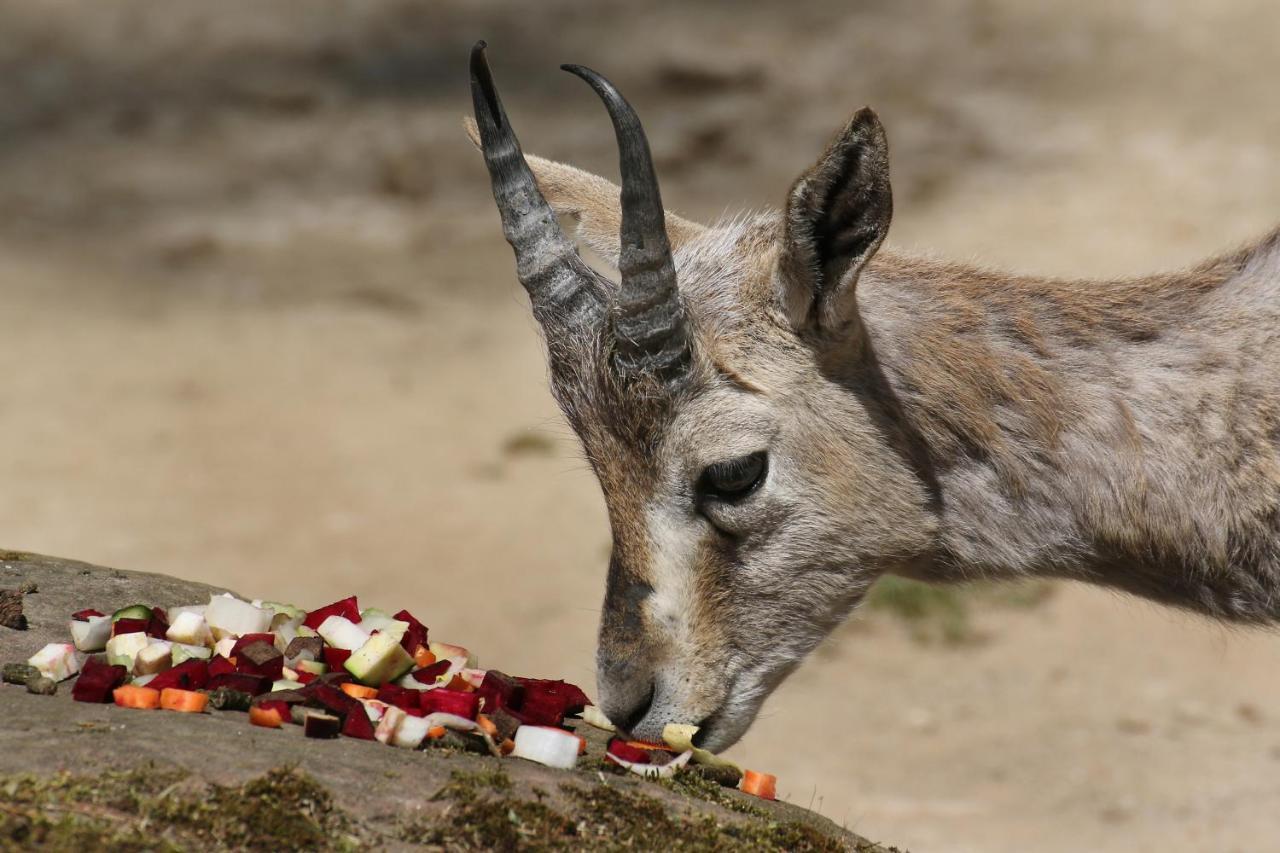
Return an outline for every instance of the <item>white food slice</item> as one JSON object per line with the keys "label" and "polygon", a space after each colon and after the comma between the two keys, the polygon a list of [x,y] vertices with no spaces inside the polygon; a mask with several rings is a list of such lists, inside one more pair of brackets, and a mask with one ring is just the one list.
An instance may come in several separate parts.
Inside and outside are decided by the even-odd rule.
{"label": "white food slice", "polygon": [[132,672],[135,656],[151,642],[151,638],[143,632],[130,632],[112,637],[106,644],[106,652],[109,665],[122,665]]}
{"label": "white food slice", "polygon": [[556,768],[572,769],[576,764],[580,742],[577,736],[561,729],[546,726],[522,725],[516,732],[511,755]]}
{"label": "white food slice", "polygon": [[72,620],[70,624],[70,631],[75,647],[82,652],[93,652],[102,651],[106,646],[111,634],[111,620],[109,616],[91,616],[85,621]]}
{"label": "white food slice", "polygon": [[213,636],[204,616],[191,611],[186,611],[179,614],[171,624],[166,634],[167,639],[174,642],[195,646],[213,646]]}
{"label": "white food slice", "polygon": [[390,741],[391,745],[402,748],[415,749],[419,746],[425,738],[430,727],[426,718],[422,718],[406,715],[396,727]]}
{"label": "white food slice", "polygon": [[335,648],[352,651],[359,650],[369,639],[371,635],[354,623],[344,617],[337,615],[328,616],[318,627],[317,631],[320,637],[324,639],[327,644]]}
{"label": "white food slice", "polygon": [[409,716],[403,709],[395,706],[390,706],[385,711],[375,730],[375,739],[384,744],[390,744],[398,727],[403,720]]}
{"label": "white food slice", "polygon": [[62,681],[79,672],[83,658],[72,643],[49,643],[27,661],[28,665],[35,667],[42,675],[56,681]]}
{"label": "white food slice", "polygon": [[274,615],[273,611],[258,607],[230,596],[215,595],[211,597],[205,613],[205,619],[215,639],[221,640],[226,637],[239,637],[246,634],[267,632]]}

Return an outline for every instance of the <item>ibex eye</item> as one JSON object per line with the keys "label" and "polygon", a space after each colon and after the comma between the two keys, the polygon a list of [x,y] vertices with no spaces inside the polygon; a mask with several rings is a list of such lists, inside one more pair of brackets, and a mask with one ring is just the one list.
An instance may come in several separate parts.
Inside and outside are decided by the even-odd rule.
{"label": "ibex eye", "polygon": [[736,501],[754,491],[763,480],[767,470],[767,454],[761,451],[752,454],[713,464],[704,469],[697,483],[697,490],[700,497],[708,497],[725,501]]}

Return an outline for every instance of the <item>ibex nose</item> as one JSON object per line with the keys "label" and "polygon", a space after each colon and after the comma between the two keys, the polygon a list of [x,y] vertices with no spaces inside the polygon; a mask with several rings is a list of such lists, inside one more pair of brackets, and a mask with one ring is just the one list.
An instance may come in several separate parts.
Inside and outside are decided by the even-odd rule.
{"label": "ibex nose", "polygon": [[651,709],[656,693],[656,685],[651,673],[638,668],[633,660],[612,658],[602,658],[598,675],[602,710],[617,727],[628,733],[644,719]]}

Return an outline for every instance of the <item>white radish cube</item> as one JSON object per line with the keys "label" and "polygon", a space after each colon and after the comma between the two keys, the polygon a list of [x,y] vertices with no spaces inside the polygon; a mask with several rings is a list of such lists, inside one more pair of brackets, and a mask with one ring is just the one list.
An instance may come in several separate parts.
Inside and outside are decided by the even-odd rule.
{"label": "white radish cube", "polygon": [[73,644],[65,644],[51,643],[44,647],[27,661],[29,665],[34,667],[44,676],[56,681],[62,681],[79,672],[82,660]]}
{"label": "white radish cube", "polygon": [[176,666],[190,659],[210,660],[213,653],[210,648],[203,646],[197,646],[179,643],[172,643],[172,665]]}
{"label": "white radish cube", "polygon": [[406,715],[396,728],[390,742],[393,746],[410,749],[417,749],[426,737],[430,726],[427,719]]}
{"label": "white radish cube", "polygon": [[478,688],[482,685],[484,678],[486,674],[486,670],[479,669],[463,668],[459,674],[461,679],[473,687]]}
{"label": "white radish cube", "polygon": [[172,624],[177,621],[181,614],[189,612],[195,613],[203,618],[207,609],[207,605],[202,604],[200,605],[191,605],[177,606],[168,608],[166,612],[168,622]]}
{"label": "white radish cube", "polygon": [[564,769],[572,769],[576,764],[580,743],[577,736],[558,728],[530,725],[522,725],[516,731],[512,756],[523,758],[548,766]]}
{"label": "white radish cube", "polygon": [[136,653],[133,670],[135,674],[140,675],[156,674],[170,668],[172,664],[172,657],[171,644],[165,641],[153,641]]}
{"label": "white radish cube", "polygon": [[393,705],[386,709],[375,730],[375,739],[384,744],[390,744],[396,730],[402,721],[409,716],[403,709]]}
{"label": "white radish cube", "polygon": [[281,621],[277,613],[277,618],[272,620],[272,631],[275,636],[275,645],[282,653],[286,650],[291,642],[298,636],[298,629],[302,624],[303,617],[287,618]]}
{"label": "white radish cube", "polygon": [[237,638],[229,636],[219,640],[214,647],[214,654],[228,659],[232,654]]}
{"label": "white radish cube", "polygon": [[238,637],[252,633],[265,633],[269,628],[274,612],[270,611],[232,597],[215,595],[211,597],[210,602],[205,611],[205,619],[215,639],[222,639],[229,636]]}
{"label": "white radish cube", "polygon": [[410,627],[408,622],[393,619],[387,616],[374,614],[366,617],[357,624],[361,629],[371,634],[375,631],[391,634],[399,642]]}
{"label": "white radish cube", "polygon": [[401,677],[410,671],[414,665],[413,659],[391,635],[379,633],[372,636],[352,654],[345,663],[346,670],[364,685],[379,686]]}
{"label": "white radish cube", "polygon": [[102,651],[106,646],[111,634],[111,621],[109,616],[91,616],[85,621],[73,620],[70,624],[70,631],[75,647],[82,652],[93,652]]}
{"label": "white radish cube", "polygon": [[370,639],[370,634],[346,618],[338,615],[333,615],[326,618],[318,627],[317,631],[327,644],[338,649],[354,651],[359,649]]}
{"label": "white radish cube", "polygon": [[105,646],[109,665],[124,665],[130,672],[133,668],[136,655],[150,644],[152,638],[143,632],[129,632],[131,633],[118,634],[110,638]]}
{"label": "white radish cube", "polygon": [[422,691],[434,689],[435,685],[429,685],[417,680],[412,674],[408,674],[396,681],[397,685],[404,688]]}
{"label": "white radish cube", "polygon": [[213,637],[208,625],[204,616],[195,612],[187,611],[179,614],[166,633],[166,638],[171,641],[188,645],[199,646],[213,645]]}

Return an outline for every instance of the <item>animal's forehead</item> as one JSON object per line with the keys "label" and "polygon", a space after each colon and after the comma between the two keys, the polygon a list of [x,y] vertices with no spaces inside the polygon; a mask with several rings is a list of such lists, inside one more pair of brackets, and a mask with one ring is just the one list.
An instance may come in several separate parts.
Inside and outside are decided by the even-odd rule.
{"label": "animal's forehead", "polygon": [[780,222],[776,213],[763,213],[739,217],[709,228],[698,238],[681,245],[673,254],[680,289],[685,305],[702,331],[709,334],[726,333],[740,328],[747,317],[753,315],[769,298],[773,267],[776,260]]}

